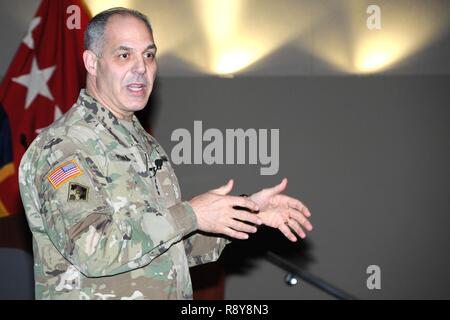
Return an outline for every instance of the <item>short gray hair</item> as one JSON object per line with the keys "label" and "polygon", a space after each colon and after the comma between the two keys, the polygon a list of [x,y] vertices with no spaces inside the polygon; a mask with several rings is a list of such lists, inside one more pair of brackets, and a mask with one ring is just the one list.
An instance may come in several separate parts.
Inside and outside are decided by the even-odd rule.
{"label": "short gray hair", "polygon": [[86,50],[90,50],[99,56],[101,56],[104,39],[104,32],[109,18],[115,15],[127,16],[131,16],[136,18],[142,21],[146,26],[150,33],[153,33],[152,28],[147,16],[138,11],[122,7],[114,7],[101,12],[94,16],[89,23],[85,32],[84,39],[84,45]]}

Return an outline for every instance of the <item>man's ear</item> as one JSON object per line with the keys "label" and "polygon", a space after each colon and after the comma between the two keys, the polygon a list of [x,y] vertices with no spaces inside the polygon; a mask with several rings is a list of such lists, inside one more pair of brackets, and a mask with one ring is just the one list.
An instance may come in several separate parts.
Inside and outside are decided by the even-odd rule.
{"label": "man's ear", "polygon": [[93,76],[96,76],[97,68],[97,61],[98,59],[96,54],[90,50],[85,50],[83,53],[83,59],[85,67],[88,73]]}

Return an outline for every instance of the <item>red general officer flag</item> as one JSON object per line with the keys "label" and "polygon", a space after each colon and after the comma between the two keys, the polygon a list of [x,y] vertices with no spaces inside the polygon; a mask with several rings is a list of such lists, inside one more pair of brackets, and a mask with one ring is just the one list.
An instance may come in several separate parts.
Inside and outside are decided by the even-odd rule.
{"label": "red general officer flag", "polygon": [[76,100],[80,90],[84,85],[86,76],[82,58],[84,36],[84,32],[90,18],[90,14],[81,0],[43,0],[29,26],[28,32],[23,39],[0,87],[0,103],[7,115],[11,134],[12,160],[0,183],[0,216],[12,215],[22,212],[18,182],[18,169],[22,155],[41,129],[49,125],[71,107]]}

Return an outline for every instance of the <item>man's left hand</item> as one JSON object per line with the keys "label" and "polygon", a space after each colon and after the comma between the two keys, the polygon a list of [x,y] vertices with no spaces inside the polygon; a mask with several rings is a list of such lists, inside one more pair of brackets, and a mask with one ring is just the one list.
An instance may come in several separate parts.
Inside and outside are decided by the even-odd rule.
{"label": "man's left hand", "polygon": [[297,199],[281,194],[287,188],[287,180],[285,177],[281,183],[271,188],[262,189],[262,190],[250,196],[250,199],[257,204],[260,208],[258,216],[265,225],[278,229],[290,240],[294,242],[298,240],[292,231],[302,238],[307,237],[303,229],[304,228],[310,232],[313,228],[307,217],[309,218],[311,214],[307,207]]}

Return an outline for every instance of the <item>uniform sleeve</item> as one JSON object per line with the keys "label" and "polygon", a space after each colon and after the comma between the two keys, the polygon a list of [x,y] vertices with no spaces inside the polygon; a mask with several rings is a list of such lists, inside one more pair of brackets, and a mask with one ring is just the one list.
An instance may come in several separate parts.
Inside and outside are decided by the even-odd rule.
{"label": "uniform sleeve", "polygon": [[[189,267],[193,267],[199,265],[211,262],[217,261],[226,245],[231,242],[229,239],[223,237],[219,237],[196,232],[189,236],[184,239],[185,252],[187,256]],[[192,207],[188,203],[189,209],[193,211]]]}
{"label": "uniform sleeve", "polygon": [[[113,275],[141,267],[147,264],[170,248],[172,244],[181,241],[183,237],[197,229],[196,219],[189,205],[182,202],[166,209],[156,210],[149,201],[131,201],[124,195],[123,204],[112,203],[109,197],[108,190],[99,178],[100,174],[90,158],[84,156],[80,153],[75,153],[61,161],[42,177],[43,194],[42,217],[45,230],[52,242],[62,255],[68,260],[87,277],[93,277]],[[70,177],[66,174],[71,170]]]}

